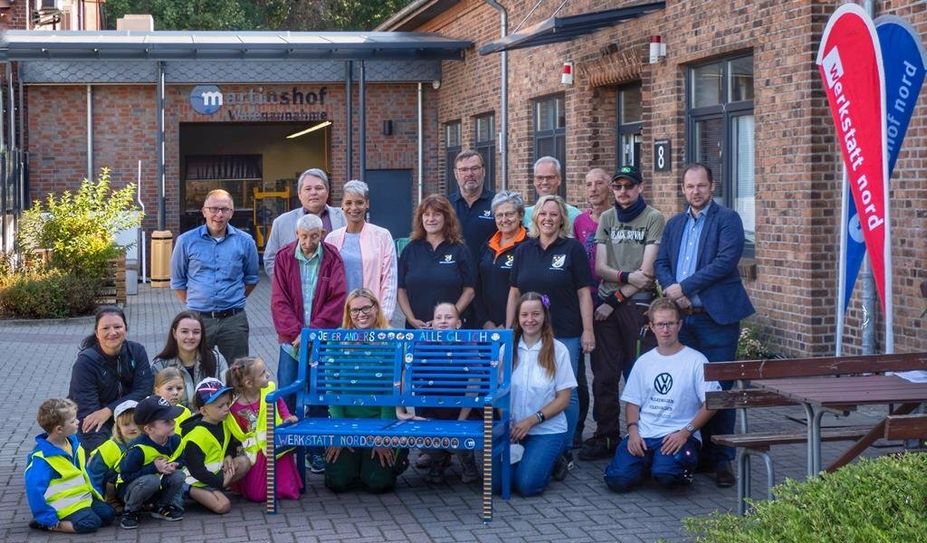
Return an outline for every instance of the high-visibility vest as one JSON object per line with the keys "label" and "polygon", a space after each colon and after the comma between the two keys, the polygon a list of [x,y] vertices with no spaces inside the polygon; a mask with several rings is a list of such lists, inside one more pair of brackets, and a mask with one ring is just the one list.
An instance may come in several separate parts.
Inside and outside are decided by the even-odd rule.
{"label": "high-visibility vest", "polygon": [[[128,454],[132,448],[139,448],[143,453],[143,466],[146,466],[158,458],[164,458],[170,462],[176,461],[181,455],[183,450],[182,447],[178,446],[175,452],[168,458],[165,454],[154,447],[146,444],[136,444],[126,449],[124,454]],[[123,484],[122,474],[121,473],[117,479],[116,486]]]}
{"label": "high-visibility vest", "polygon": [[192,416],[192,412],[185,406],[177,404],[179,408],[180,407],[184,410],[179,416],[175,418],[175,434],[182,436],[181,423],[188,419]]}
{"label": "high-visibility vest", "polygon": [[[183,451],[189,442],[195,443],[204,453],[206,469],[215,475],[221,471],[223,462],[228,446],[230,440],[230,436],[227,430],[224,433],[224,438],[221,444],[209,430],[202,426],[195,426],[184,436],[179,449]],[[186,483],[198,487],[204,487],[209,485],[200,481],[191,475],[188,467],[184,467],[184,471],[186,476]]]}
{"label": "high-visibility vest", "polygon": [[55,509],[59,521],[80,510],[91,506],[94,498],[103,501],[102,497],[93,487],[85,468],[86,462],[86,454],[79,444],[75,453],[78,460],[78,465],[74,464],[67,456],[59,455],[45,456],[42,451],[37,451],[32,454],[27,470],[31,467],[36,458],[42,458],[59,476],[50,480],[44,495],[47,504]]}
{"label": "high-visibility vest", "polygon": [[91,460],[97,456],[101,457],[105,465],[110,469],[118,472],[119,464],[124,452],[123,447],[112,438],[102,444],[91,453]]}
{"label": "high-visibility vest", "polygon": [[[258,452],[264,452],[267,440],[267,425],[266,421],[267,413],[266,396],[277,388],[272,381],[261,390],[258,412],[255,423],[255,428],[250,432],[245,432],[231,414],[225,419],[225,426],[228,432],[241,442],[245,453],[252,465],[256,462]],[[275,425],[282,425],[283,421],[278,411],[275,411]]]}

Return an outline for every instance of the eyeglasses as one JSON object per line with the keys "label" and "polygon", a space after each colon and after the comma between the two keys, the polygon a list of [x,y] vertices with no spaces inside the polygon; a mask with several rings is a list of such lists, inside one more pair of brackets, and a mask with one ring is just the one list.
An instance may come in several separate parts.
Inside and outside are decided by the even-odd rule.
{"label": "eyeglasses", "polygon": [[558,176],[554,175],[535,175],[535,177],[534,177],[536,181],[552,181],[558,178]]}
{"label": "eyeglasses", "polygon": [[233,213],[234,209],[225,207],[217,207],[210,206],[202,208],[215,215],[220,214],[229,214]]}
{"label": "eyeglasses", "polygon": [[611,183],[610,186],[612,190],[619,191],[629,191],[634,188],[635,184],[629,183]]}
{"label": "eyeglasses", "polygon": [[462,167],[456,168],[457,171],[461,173],[475,173],[479,171],[484,167],[482,166],[473,166],[471,167]]}
{"label": "eyeglasses", "polygon": [[511,211],[509,212],[499,212],[495,213],[494,218],[499,219],[504,219],[513,218],[517,216],[517,212]]}
{"label": "eyeglasses", "polygon": [[678,325],[680,321],[674,321],[670,322],[651,323],[651,327],[655,329],[660,329],[667,330],[672,328]]}
{"label": "eyeglasses", "polygon": [[349,312],[351,316],[357,316],[361,314],[368,314],[374,309],[374,305],[368,305],[358,308],[350,308]]}

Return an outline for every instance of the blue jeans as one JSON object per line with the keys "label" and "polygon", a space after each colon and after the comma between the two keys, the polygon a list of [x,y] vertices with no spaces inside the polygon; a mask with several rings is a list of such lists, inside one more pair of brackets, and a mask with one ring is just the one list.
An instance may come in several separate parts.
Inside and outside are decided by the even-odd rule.
{"label": "blue jeans", "polygon": [[[740,332],[740,323],[724,325],[718,324],[707,314],[702,313],[684,317],[684,322],[679,335],[680,342],[700,352],[711,362],[735,361]],[[703,443],[702,453],[708,463],[716,468],[735,459],[735,448],[716,446],[711,441],[711,435],[734,434],[736,422],[736,410],[726,409],[717,411],[701,431]],[[721,388],[728,391],[732,386],[734,381],[720,381]]]}
{"label": "blue jeans", "polygon": [[618,446],[614,457],[606,469],[604,479],[610,489],[617,492],[625,492],[633,488],[642,481],[648,471],[662,487],[671,488],[686,482],[694,471],[698,463],[700,442],[695,437],[690,437],[680,450],[672,455],[666,455],[660,452],[663,438],[644,438],[646,448],[642,457],[632,455],[628,449],[629,438],[625,437]]}
{"label": "blue jeans", "polygon": [[[572,434],[566,432],[555,434],[529,434],[520,442],[524,449],[524,453],[520,461],[512,465],[512,489],[524,497],[536,496],[543,493],[549,483],[555,462],[562,453],[564,444],[569,445],[572,439]],[[492,482],[494,493],[499,493],[501,488],[501,474],[498,467],[501,460],[501,455],[495,459]]]}
{"label": "blue jeans", "polygon": [[170,475],[152,474],[140,476],[126,485],[123,495],[125,505],[124,512],[139,512],[145,504],[153,503],[158,506],[172,505],[183,511],[183,498],[182,494],[185,481],[183,470],[178,470]]}
{"label": "blue jeans", "polygon": [[[564,412],[567,420],[567,434],[571,438],[564,441],[561,452],[565,454],[572,448],[572,437],[578,424],[579,412],[579,406],[578,393],[576,387],[571,391],[570,402]],[[580,337],[565,338],[557,337],[556,339],[565,345],[569,352],[571,364],[575,378],[578,373],[578,369],[582,354]]]}
{"label": "blue jeans", "polygon": [[63,520],[71,522],[76,533],[92,533],[102,526],[109,526],[113,521],[116,515],[115,510],[107,503],[94,499],[90,507],[83,508],[65,517]]}

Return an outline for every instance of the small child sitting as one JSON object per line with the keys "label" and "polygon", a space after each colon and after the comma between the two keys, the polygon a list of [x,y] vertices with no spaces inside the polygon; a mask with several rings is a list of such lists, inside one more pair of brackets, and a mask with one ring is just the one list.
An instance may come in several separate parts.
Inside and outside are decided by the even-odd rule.
{"label": "small child sitting", "polygon": [[105,498],[106,502],[121,510],[121,504],[115,496],[115,486],[120,461],[127,448],[128,444],[140,435],[140,431],[134,421],[134,414],[137,402],[133,400],[126,400],[118,405],[114,411],[113,436],[101,445],[91,453],[87,468],[88,473],[95,488]]}
{"label": "small child sitting", "polygon": [[181,370],[175,367],[168,367],[163,369],[155,374],[154,386],[153,393],[169,401],[171,405],[180,407],[182,411],[175,419],[175,433],[182,437],[182,431],[181,424],[192,416],[192,412],[185,406],[181,403],[185,396],[185,383]]}
{"label": "small child sitting", "polygon": [[169,521],[178,521],[183,519],[182,493],[185,480],[180,446],[181,438],[175,434],[174,418],[182,412],[180,408],[172,405],[162,397],[154,395],[141,400],[136,408],[134,420],[144,434],[131,442],[120,464],[116,487],[117,495],[125,504],[120,525],[123,529],[136,529],[139,525],[139,514],[145,505],[154,502],[155,508],[151,513],[151,517]]}
{"label": "small child sitting", "polygon": [[46,432],[36,437],[36,446],[30,455],[24,476],[27,497],[34,519],[30,524],[30,528],[71,533],[89,533],[97,531],[99,527],[111,524],[116,512],[106,503],[91,482],[86,469],[86,455],[76,436],[78,425],[76,404],[68,399],[49,399],[40,405],[37,416],[37,423]]}
{"label": "small child sitting", "polygon": [[228,420],[233,388],[224,385],[216,378],[206,378],[197,385],[193,403],[199,413],[185,422],[182,443],[183,454],[186,462],[186,484],[190,485],[189,494],[192,499],[218,514],[227,513],[231,508],[231,503],[222,490],[245,476],[252,465],[245,454],[234,455],[241,444],[226,428],[226,424],[236,424],[234,420]]}

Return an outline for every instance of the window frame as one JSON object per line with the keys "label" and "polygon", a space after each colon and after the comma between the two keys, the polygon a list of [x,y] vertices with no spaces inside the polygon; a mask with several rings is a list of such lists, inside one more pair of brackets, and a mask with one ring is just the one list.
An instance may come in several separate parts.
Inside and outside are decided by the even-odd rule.
{"label": "window frame", "polygon": [[[496,135],[495,112],[491,111],[473,117],[473,142],[472,147],[475,151],[479,152],[483,160],[484,166],[484,186],[494,191],[496,186],[495,184],[496,146]],[[486,140],[480,140],[479,123],[488,121],[490,125],[489,133],[490,139]]]}
{"label": "window frame", "polygon": [[[458,186],[456,178],[454,174],[456,156],[462,151],[462,123],[461,119],[457,119],[448,121],[443,124],[444,132],[445,161],[445,171],[446,195],[449,196],[458,190]],[[454,129],[456,126],[457,145],[449,145],[450,141],[450,130]]]}
{"label": "window frame", "polygon": [[[533,155],[530,174],[532,180],[531,191],[536,201],[537,195],[533,185],[533,164],[543,156],[553,156],[559,160],[561,165],[561,182],[558,193],[562,198],[566,199],[566,180],[567,176],[566,151],[566,130],[567,122],[565,93],[561,92],[537,97],[531,100],[531,108]],[[563,126],[557,126],[560,116],[555,114],[554,119],[555,126],[553,128],[541,130],[539,126],[540,108],[543,103],[551,102],[555,104],[560,101],[560,109],[563,113]],[[540,142],[552,141],[554,152],[541,154],[539,150]]]}
{"label": "window frame", "polygon": [[[619,86],[616,90],[615,119],[615,139],[616,153],[615,157],[616,167],[616,171],[623,166],[632,165],[640,170],[641,163],[642,131],[643,124],[642,119],[636,122],[624,123],[622,121],[624,111],[623,104],[623,93],[635,88],[637,88],[639,94],[642,93],[642,83],[638,81],[633,83]],[[635,152],[635,146],[632,144],[631,156],[632,160],[631,164],[624,164],[623,139],[626,136],[637,136],[641,144],[636,147],[637,152]]]}
{"label": "window frame", "polygon": [[[698,153],[696,138],[696,125],[701,122],[717,119],[721,119],[721,150],[720,167],[715,170],[715,201],[735,210],[735,193],[734,178],[736,171],[736,165],[732,159],[735,145],[733,124],[737,117],[748,115],[755,116],[754,99],[731,102],[732,84],[731,63],[739,59],[750,58],[755,61],[753,51],[750,51],[688,65],[686,72],[686,150],[687,162],[697,161]],[[718,104],[694,107],[695,89],[695,72],[698,68],[721,63],[721,77],[723,81]],[[748,239],[745,244],[744,256],[751,257],[755,256],[755,222],[752,241]],[[756,209],[755,151],[754,153],[754,218]],[[755,148],[756,136],[754,131],[754,150]],[[753,72],[755,81],[755,68]]]}

